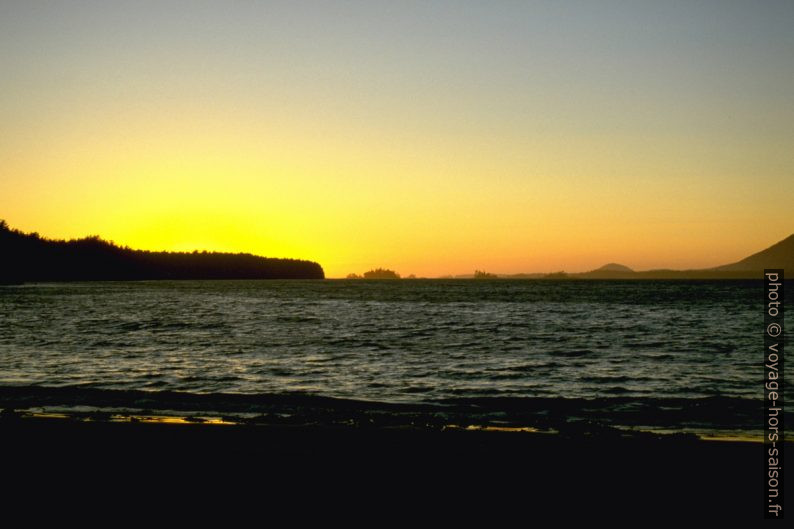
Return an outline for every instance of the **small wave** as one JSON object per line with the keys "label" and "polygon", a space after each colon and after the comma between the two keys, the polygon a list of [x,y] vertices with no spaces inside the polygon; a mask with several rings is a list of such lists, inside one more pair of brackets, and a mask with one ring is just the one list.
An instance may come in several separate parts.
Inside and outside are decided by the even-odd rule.
{"label": "small wave", "polygon": [[435,388],[424,386],[411,386],[413,387],[408,387],[401,390],[405,393],[413,394],[422,393],[428,393],[432,392]]}
{"label": "small wave", "polygon": [[526,379],[527,377],[526,372],[514,371],[507,371],[503,372],[489,373],[487,376],[488,379],[493,380],[511,380]]}
{"label": "small wave", "polygon": [[590,356],[597,355],[597,353],[589,349],[576,349],[572,350],[558,350],[549,352],[550,356],[567,357],[585,357]]}
{"label": "small wave", "polygon": [[621,386],[611,386],[613,387],[606,388],[602,391],[609,394],[625,394],[630,393],[633,391]]}
{"label": "small wave", "polygon": [[651,355],[643,355],[642,359],[647,359],[653,361],[668,361],[675,360],[675,356],[671,354],[653,354]]}
{"label": "small wave", "polygon": [[278,322],[287,323],[321,323],[321,320],[319,318],[312,316],[279,316],[274,319]]}
{"label": "small wave", "polygon": [[578,380],[585,382],[598,383],[614,383],[635,382],[652,381],[653,379],[646,377],[631,377],[623,375],[617,375],[613,376],[607,375],[589,375],[578,378]]}

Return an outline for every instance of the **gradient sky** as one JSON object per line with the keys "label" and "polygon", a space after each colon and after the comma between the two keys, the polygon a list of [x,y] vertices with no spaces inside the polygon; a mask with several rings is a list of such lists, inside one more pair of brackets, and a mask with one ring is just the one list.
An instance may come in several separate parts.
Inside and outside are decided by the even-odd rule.
{"label": "gradient sky", "polygon": [[790,0],[450,2],[228,2],[36,2],[0,1],[0,215],[13,227],[61,239],[96,234],[136,248],[177,250],[210,249],[312,259],[321,263],[331,278],[380,266],[424,276],[470,273],[476,268],[501,273],[588,270],[614,260],[638,269],[705,267],[735,261],[794,233],[794,3]]}

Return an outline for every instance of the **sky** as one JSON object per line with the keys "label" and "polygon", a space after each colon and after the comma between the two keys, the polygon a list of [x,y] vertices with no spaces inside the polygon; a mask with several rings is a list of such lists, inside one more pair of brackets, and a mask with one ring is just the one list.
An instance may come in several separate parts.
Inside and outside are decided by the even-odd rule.
{"label": "sky", "polygon": [[218,250],[317,260],[330,278],[381,267],[419,276],[472,273],[476,268],[496,273],[584,271],[615,261],[636,269],[709,267],[736,261],[794,233],[794,2],[786,0],[548,1],[303,2],[227,1],[35,2],[0,0],[0,216],[14,228],[66,239],[95,234],[134,248],[158,250]]}

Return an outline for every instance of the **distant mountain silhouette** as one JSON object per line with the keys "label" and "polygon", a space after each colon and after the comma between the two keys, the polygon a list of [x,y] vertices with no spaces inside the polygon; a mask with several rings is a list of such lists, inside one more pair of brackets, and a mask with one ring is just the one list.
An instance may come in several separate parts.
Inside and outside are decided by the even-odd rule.
{"label": "distant mountain silhouette", "polygon": [[[768,248],[735,263],[706,269],[673,270],[667,269],[661,269],[641,271],[635,271],[628,267],[617,263],[609,263],[597,269],[581,273],[527,273],[507,275],[498,275],[502,278],[521,279],[761,279],[764,268],[780,268],[787,269],[790,275],[794,278],[794,235],[792,235]],[[454,278],[471,278],[471,275],[461,275]]]}
{"label": "distant mountain silhouette", "polygon": [[785,239],[736,263],[720,266],[712,269],[719,271],[755,271],[762,270],[766,268],[783,268],[794,272],[794,233]]}
{"label": "distant mountain silhouette", "polygon": [[608,263],[597,269],[592,271],[597,272],[601,271],[616,272],[633,272],[632,269],[624,265],[616,263]]}
{"label": "distant mountain silhouette", "polygon": [[600,279],[619,279],[625,277],[632,277],[635,273],[632,269],[624,265],[616,263],[608,263],[594,270],[579,274],[573,274],[574,277]]}
{"label": "distant mountain silhouette", "polygon": [[[707,269],[673,270],[664,269],[641,271],[633,271],[629,268],[622,265],[611,263],[593,271],[577,274],[571,274],[571,278],[590,279],[743,279],[762,278],[762,272],[764,268],[781,268],[794,270],[794,234],[784,240],[762,251],[752,255],[736,263]],[[551,278],[551,275],[545,276]]]}
{"label": "distant mountain silhouette", "polygon": [[71,241],[49,240],[41,237],[36,233],[27,234],[9,228],[5,221],[0,222],[0,283],[19,283],[29,281],[145,280],[152,279],[324,279],[324,271],[318,263],[302,260],[266,258],[245,253],[191,252],[154,252],[129,249],[101,239],[96,236]]}

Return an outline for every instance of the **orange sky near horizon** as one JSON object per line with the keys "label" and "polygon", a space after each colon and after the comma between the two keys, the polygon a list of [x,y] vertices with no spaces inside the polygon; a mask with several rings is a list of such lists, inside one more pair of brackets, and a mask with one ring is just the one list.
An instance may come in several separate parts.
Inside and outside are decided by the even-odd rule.
{"label": "orange sky near horizon", "polygon": [[76,2],[72,9],[5,4],[0,9],[0,66],[8,74],[0,90],[0,215],[11,227],[57,239],[94,234],[137,249],[243,251],[267,256],[315,259],[332,278],[379,267],[429,277],[485,270],[496,273],[586,271],[614,261],[637,269],[710,267],[737,261],[794,233],[794,67],[794,41],[784,22],[794,9],[787,3],[740,7],[705,2],[704,7],[607,4],[599,10],[574,2],[566,9],[543,2],[492,8],[473,2],[395,7],[340,4],[306,13],[286,3],[234,6],[197,3],[187,15],[179,1],[122,7]]}

